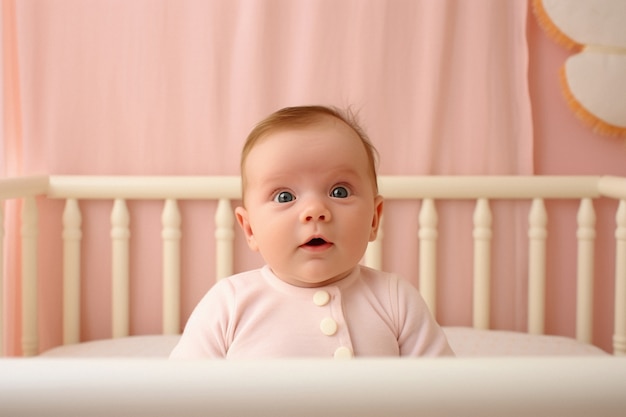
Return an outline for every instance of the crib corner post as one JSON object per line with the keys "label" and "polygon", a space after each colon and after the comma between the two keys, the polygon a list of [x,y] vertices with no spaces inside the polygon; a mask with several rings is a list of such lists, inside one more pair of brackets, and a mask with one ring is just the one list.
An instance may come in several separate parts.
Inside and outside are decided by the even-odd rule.
{"label": "crib corner post", "polygon": [[4,214],[4,200],[0,200],[0,358],[5,355],[4,344],[4,330],[5,326],[4,319],[4,266],[5,262],[4,257],[5,252],[4,249],[4,242],[5,232],[4,223],[5,219]]}
{"label": "crib corner post", "polygon": [[615,264],[615,291],[614,326],[613,345],[614,355],[626,356],[626,200],[622,199],[619,203],[618,209],[616,215],[616,226],[615,237],[616,241]]}
{"label": "crib corner post", "polygon": [[544,201],[542,198],[535,198],[532,202],[529,214],[529,224],[528,237],[529,241],[528,298],[528,332],[532,334],[543,334],[545,326],[545,296],[546,274],[546,251],[547,225],[548,219]]}

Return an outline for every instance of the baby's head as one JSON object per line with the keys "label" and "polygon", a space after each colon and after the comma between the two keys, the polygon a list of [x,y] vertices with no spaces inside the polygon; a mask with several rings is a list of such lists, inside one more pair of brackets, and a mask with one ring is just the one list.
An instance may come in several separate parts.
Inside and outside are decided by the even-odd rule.
{"label": "baby's head", "polygon": [[377,164],[378,154],[365,132],[356,119],[355,115],[348,110],[344,111],[333,107],[319,106],[308,106],[286,107],[271,114],[256,125],[249,134],[242,150],[241,156],[240,167],[242,182],[242,194],[245,201],[245,193],[248,182],[246,176],[246,161],[250,152],[258,142],[262,141],[267,135],[280,130],[305,128],[330,118],[334,118],[348,126],[360,139],[366,152],[369,169],[369,174],[376,193],[378,192],[377,175]]}
{"label": "baby's head", "polygon": [[352,272],[362,257],[369,241],[375,239],[383,206],[382,197],[378,195],[375,164],[376,151],[352,116],[334,109],[320,106],[286,108],[274,113],[259,123],[249,135],[242,153],[241,169],[244,206],[236,208],[236,217],[252,250],[259,251],[276,276],[288,283],[299,286],[320,286],[341,280]]}

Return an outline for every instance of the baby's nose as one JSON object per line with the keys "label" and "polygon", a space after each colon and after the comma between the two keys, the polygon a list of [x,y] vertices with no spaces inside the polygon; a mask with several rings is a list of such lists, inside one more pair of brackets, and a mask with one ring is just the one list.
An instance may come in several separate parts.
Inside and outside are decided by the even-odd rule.
{"label": "baby's nose", "polygon": [[320,202],[311,202],[302,212],[301,217],[302,222],[320,221],[328,221],[332,218],[330,212],[326,206]]}

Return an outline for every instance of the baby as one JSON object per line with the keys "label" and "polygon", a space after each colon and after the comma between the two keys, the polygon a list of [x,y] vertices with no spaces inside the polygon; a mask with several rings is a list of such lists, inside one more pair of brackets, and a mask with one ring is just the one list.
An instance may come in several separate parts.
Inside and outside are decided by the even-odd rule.
{"label": "baby", "polygon": [[376,151],[352,116],[331,108],[319,106],[285,108],[270,115],[252,130],[243,148],[241,163],[243,206],[236,208],[235,213],[250,248],[260,253],[266,263],[262,268],[228,277],[215,284],[198,304],[189,319],[179,342],[171,354],[172,358],[371,357],[378,356],[427,356],[454,355],[442,331],[414,286],[395,275],[375,270],[359,265],[368,243],[375,239],[383,210],[383,199],[378,193],[376,170]]}

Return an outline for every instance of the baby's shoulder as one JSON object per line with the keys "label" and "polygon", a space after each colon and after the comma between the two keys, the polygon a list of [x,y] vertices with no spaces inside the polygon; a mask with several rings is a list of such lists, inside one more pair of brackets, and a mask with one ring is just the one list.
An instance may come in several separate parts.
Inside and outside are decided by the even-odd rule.
{"label": "baby's shoulder", "polygon": [[360,281],[369,287],[374,287],[390,289],[391,288],[397,288],[399,285],[402,286],[408,282],[398,275],[392,272],[382,271],[364,266],[361,266],[360,277]]}
{"label": "baby's shoulder", "polygon": [[263,279],[262,274],[260,269],[256,269],[235,274],[218,280],[213,287],[216,291],[222,291],[228,288],[235,290],[254,287],[262,283]]}
{"label": "baby's shoulder", "polygon": [[368,282],[386,283],[398,281],[400,279],[398,275],[394,273],[379,270],[364,266],[360,266],[360,273],[359,273],[361,280]]}
{"label": "baby's shoulder", "polygon": [[426,305],[418,290],[417,286],[412,283],[398,274],[369,269],[361,273],[364,278],[363,282],[367,283],[369,293],[374,294],[380,301],[384,303],[388,301],[392,304],[392,308],[409,308],[413,311],[427,311]]}

